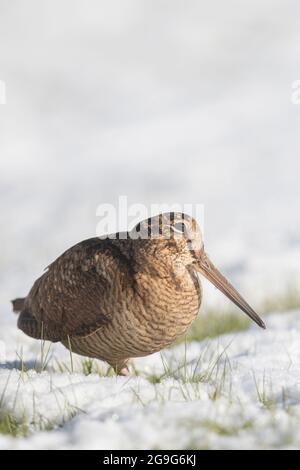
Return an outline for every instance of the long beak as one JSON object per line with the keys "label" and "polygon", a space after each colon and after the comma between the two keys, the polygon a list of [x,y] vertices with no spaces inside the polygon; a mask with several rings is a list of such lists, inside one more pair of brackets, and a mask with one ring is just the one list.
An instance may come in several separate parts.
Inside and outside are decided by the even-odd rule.
{"label": "long beak", "polygon": [[229,282],[219,271],[213,264],[209,259],[206,254],[202,252],[201,258],[197,261],[196,268],[199,271],[217,288],[225,295],[234,303],[255,322],[259,326],[264,329],[266,328],[265,324],[262,320],[257,314]]}

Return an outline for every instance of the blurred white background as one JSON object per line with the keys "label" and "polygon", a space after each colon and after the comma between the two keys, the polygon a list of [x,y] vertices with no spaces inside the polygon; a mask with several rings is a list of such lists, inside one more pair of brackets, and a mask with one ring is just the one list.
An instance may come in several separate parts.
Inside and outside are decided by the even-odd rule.
{"label": "blurred white background", "polygon": [[201,203],[205,205],[205,240],[208,253],[244,293],[259,298],[267,292],[277,292],[290,283],[298,284],[300,278],[299,143],[300,106],[291,103],[292,83],[300,77],[299,45],[300,41],[300,4],[295,0],[209,1],[147,0],[50,0],[0,0],[0,79],[6,82],[7,103],[0,106],[0,200],[1,220],[0,243],[0,318],[15,321],[9,314],[11,298],[26,294],[33,281],[52,260],[68,247],[84,238],[94,236],[97,224],[96,209],[100,203],[117,203],[118,195],[127,195],[130,203]]}

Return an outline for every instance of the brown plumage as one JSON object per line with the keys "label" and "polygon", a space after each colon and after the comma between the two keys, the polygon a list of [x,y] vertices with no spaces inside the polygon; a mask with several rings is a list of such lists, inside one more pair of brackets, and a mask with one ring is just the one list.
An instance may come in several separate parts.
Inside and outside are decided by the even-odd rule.
{"label": "brown plumage", "polygon": [[197,271],[203,274],[257,323],[264,328],[264,323],[244,300],[212,264],[205,253],[199,227],[193,218],[181,213],[167,213],[142,221],[128,234],[117,234],[113,237],[93,238],[83,241],[66,251],[49,266],[44,274],[37,280],[26,298],[13,300],[13,310],[19,312],[18,327],[31,337],[62,343],[76,353],[107,361],[120,374],[128,373],[128,359],[154,353],[169,345],[185,332],[197,315],[201,303],[202,293]]}

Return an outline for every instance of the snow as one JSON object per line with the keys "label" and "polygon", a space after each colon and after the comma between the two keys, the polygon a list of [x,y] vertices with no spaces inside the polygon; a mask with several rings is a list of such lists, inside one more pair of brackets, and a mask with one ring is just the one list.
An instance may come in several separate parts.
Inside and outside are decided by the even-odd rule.
{"label": "snow", "polygon": [[[90,0],[88,9],[84,3],[67,0],[3,2],[0,20],[0,80],[6,84],[6,104],[0,104],[0,364],[0,399],[5,389],[2,407],[27,421],[49,420],[54,429],[48,432],[33,432],[28,439],[0,437],[2,448],[151,447],[287,447],[299,446],[298,311],[267,318],[268,332],[261,332],[254,328],[236,336],[224,354],[232,366],[219,398],[213,401],[214,384],[201,383],[200,387],[167,377],[156,385],[148,383],[147,373],[163,370],[160,355],[136,361],[141,376],[128,379],[82,375],[78,359],[74,374],[58,371],[53,357],[45,372],[34,371],[40,346],[16,330],[16,316],[11,314],[10,299],[26,294],[34,281],[48,264],[67,248],[82,239],[95,236],[98,223],[97,210],[100,203],[117,204],[119,195],[127,195],[129,203],[204,204],[204,232],[206,249],[216,265],[221,268],[256,309],[269,296],[276,298],[290,286],[298,286],[300,281],[299,142],[300,106],[291,103],[292,85],[300,74],[298,57],[300,5],[294,0],[256,0],[245,2],[212,0],[208,2],[172,0],[150,5],[147,0]],[[208,304],[229,305],[216,290],[205,284],[203,312]],[[200,364],[202,369],[231,339],[224,337],[209,343],[208,359]],[[254,377],[274,402],[275,406],[264,407],[258,400]],[[192,362],[208,347],[206,343],[189,345],[187,353]],[[68,352],[56,345],[51,352],[59,361],[70,362]],[[172,363],[183,357],[180,347],[163,352]],[[22,374],[13,367],[20,355],[29,368]],[[237,432],[216,432],[214,423],[236,428]],[[182,386],[188,390],[189,399],[183,399]]]}
{"label": "snow", "polygon": [[[30,425],[32,433],[28,438],[18,438],[0,437],[0,447],[18,449],[130,449],[157,448],[161,449],[208,448],[298,448],[300,444],[300,310],[268,317],[268,331],[262,331],[255,327],[245,332],[223,336],[214,340],[178,346],[165,351],[163,361],[159,353],[136,361],[135,365],[139,375],[130,377],[101,377],[96,374],[85,376],[77,371],[79,361],[73,373],[54,372],[51,365],[56,363],[53,357],[46,371],[39,373],[32,369],[27,372],[17,371],[9,360],[0,370],[0,388],[6,390],[2,399],[2,407]],[[34,359],[35,342],[25,339],[26,349],[23,356]],[[51,424],[51,431],[34,431],[34,423],[46,426]],[[61,348],[56,348],[55,356],[67,361],[67,353]],[[163,378],[158,384],[150,383],[148,379],[154,374]],[[168,377],[165,366],[166,362],[173,372]]]}

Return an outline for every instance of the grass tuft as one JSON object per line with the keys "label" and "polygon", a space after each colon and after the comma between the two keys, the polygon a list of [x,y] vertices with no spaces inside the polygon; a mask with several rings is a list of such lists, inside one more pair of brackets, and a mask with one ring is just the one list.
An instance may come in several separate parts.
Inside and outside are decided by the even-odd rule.
{"label": "grass tuft", "polygon": [[[236,308],[228,310],[218,310],[211,308],[202,313],[199,316],[194,322],[188,331],[185,337],[181,338],[178,342],[181,343],[185,341],[189,342],[194,341],[201,341],[207,338],[214,338],[221,335],[247,330],[252,324],[248,317]],[[259,311],[263,317],[271,313],[283,314],[295,309],[300,308],[300,291],[296,286],[289,285],[283,293],[278,295],[267,298],[263,301]]]}
{"label": "grass tuft", "polygon": [[28,426],[25,422],[25,421],[18,422],[14,416],[10,414],[5,414],[7,413],[1,415],[1,411],[0,414],[0,434],[3,434],[8,435],[14,437],[25,437],[28,435],[29,429],[28,431]]}
{"label": "grass tuft", "polygon": [[197,318],[188,331],[186,335],[186,342],[197,341],[201,341],[207,338],[214,338],[221,335],[246,330],[250,327],[250,322],[246,317],[234,312],[219,312],[215,310],[209,310]]}

